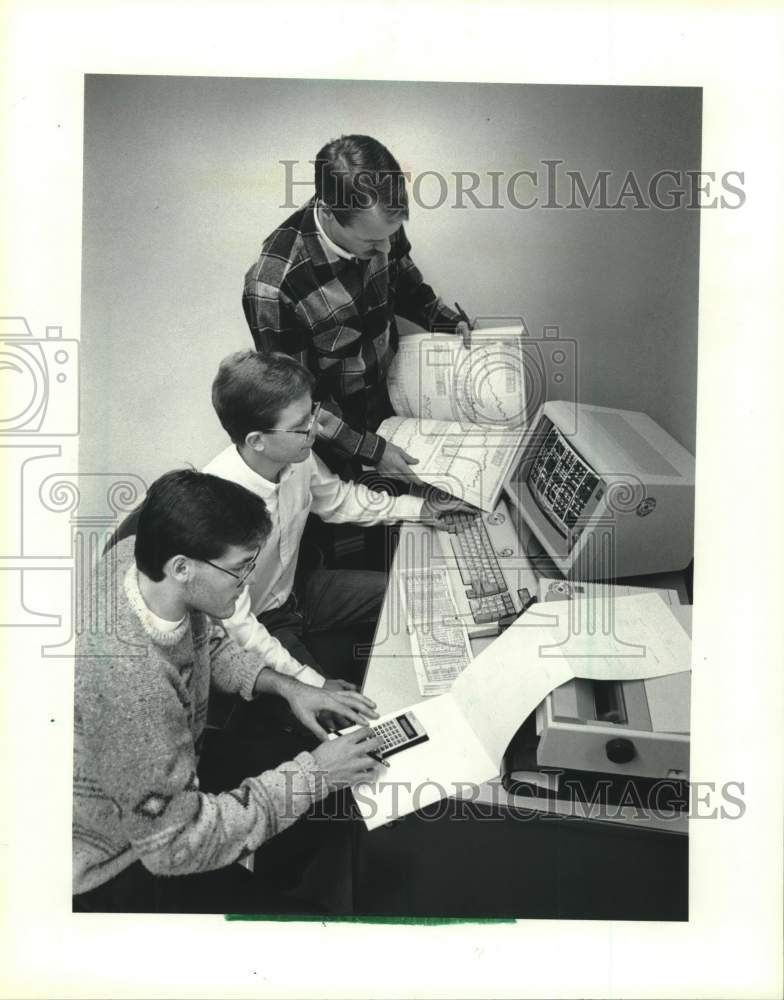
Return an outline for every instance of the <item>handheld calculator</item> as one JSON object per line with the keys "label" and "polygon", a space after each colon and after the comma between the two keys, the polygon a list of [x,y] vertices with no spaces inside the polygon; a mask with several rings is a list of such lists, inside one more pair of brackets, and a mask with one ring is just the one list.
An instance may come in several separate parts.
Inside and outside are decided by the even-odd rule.
{"label": "handheld calculator", "polygon": [[430,738],[413,712],[407,712],[370,727],[374,735],[383,739],[383,744],[377,751],[382,757],[387,757],[426,741]]}

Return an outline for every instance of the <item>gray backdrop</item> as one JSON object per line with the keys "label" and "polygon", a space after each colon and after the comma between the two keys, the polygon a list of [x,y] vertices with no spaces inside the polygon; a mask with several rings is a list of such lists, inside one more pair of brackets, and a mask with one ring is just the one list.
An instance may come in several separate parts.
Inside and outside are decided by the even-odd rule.
{"label": "gray backdrop", "polygon": [[[439,171],[449,180],[449,197],[440,209],[412,206],[407,230],[415,259],[428,281],[451,304],[457,298],[471,315],[522,314],[533,336],[550,324],[577,343],[581,401],[646,411],[692,452],[695,441],[699,216],[695,210],[514,209],[501,184],[503,209],[455,208],[453,171],[475,171],[483,177],[477,196],[485,204],[492,198],[488,171],[544,170],[543,159],[560,159],[590,182],[600,170],[611,170],[610,201],[615,201],[624,176],[633,169],[644,184],[658,170],[697,170],[700,165],[701,92],[697,89],[104,76],[86,77],[85,108],[81,471],[134,472],[148,481],[175,465],[204,463],[227,442],[208,401],[211,379],[223,354],[252,344],[241,309],[242,278],[266,235],[289,214],[283,160],[298,160],[297,181],[311,179],[310,161],[323,143],[343,133],[364,132],[380,138],[412,174]],[[441,191],[432,177],[420,187],[421,200],[433,205]],[[531,183],[521,181],[516,190],[521,201],[532,197]],[[294,200],[305,201],[312,189],[298,185]],[[569,187],[562,188],[559,200],[569,202]],[[540,176],[540,202],[548,196]]]}

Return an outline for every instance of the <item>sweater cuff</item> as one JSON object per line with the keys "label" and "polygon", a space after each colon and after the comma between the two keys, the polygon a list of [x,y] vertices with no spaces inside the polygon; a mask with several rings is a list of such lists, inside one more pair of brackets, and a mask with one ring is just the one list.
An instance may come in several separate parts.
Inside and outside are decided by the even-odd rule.
{"label": "sweater cuff", "polygon": [[[305,750],[294,757],[294,761],[298,766],[305,782],[306,791],[311,803],[324,798],[329,792],[326,782],[325,773],[319,766],[311,752]],[[309,805],[298,812],[305,812]]]}
{"label": "sweater cuff", "polygon": [[296,675],[296,679],[301,682],[317,688],[322,688],[326,682],[326,678],[311,667],[304,664],[302,670]]}
{"label": "sweater cuff", "polygon": [[369,465],[376,465],[380,462],[385,450],[386,444],[386,440],[370,431],[365,431],[361,442],[358,449],[358,457],[365,463]]}
{"label": "sweater cuff", "polygon": [[253,700],[255,696],[254,692],[256,683],[259,676],[265,668],[265,663],[260,664],[258,656],[248,656],[243,658],[243,663],[239,673],[239,685],[238,692],[243,699],[247,701]]}
{"label": "sweater cuff", "polygon": [[420,521],[423,517],[423,512],[424,500],[418,497],[408,495],[404,495],[394,499],[387,520],[392,522],[401,520],[408,521]]}
{"label": "sweater cuff", "polygon": [[431,332],[443,332],[454,333],[457,326],[461,319],[460,315],[441,302],[431,323]]}

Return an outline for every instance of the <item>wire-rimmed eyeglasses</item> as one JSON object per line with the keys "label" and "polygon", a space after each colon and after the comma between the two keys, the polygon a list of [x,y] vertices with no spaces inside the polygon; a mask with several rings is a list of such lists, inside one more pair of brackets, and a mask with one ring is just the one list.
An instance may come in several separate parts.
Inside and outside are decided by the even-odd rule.
{"label": "wire-rimmed eyeglasses", "polygon": [[255,568],[261,548],[261,545],[257,549],[250,562],[240,574],[219,565],[207,559],[199,560],[217,569],[226,574],[230,575],[241,583],[244,583],[252,573]]}
{"label": "wire-rimmed eyeglasses", "polygon": [[296,429],[274,428],[263,430],[262,433],[286,433],[310,436],[317,428],[317,421],[323,404],[319,403],[314,403],[311,412],[311,416],[306,428],[302,429]]}

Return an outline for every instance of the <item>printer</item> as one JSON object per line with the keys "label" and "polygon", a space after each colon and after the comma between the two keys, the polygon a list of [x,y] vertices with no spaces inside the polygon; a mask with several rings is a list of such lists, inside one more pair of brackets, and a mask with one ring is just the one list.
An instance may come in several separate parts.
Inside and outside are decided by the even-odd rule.
{"label": "printer", "polygon": [[[603,773],[654,778],[687,779],[689,766],[689,673],[680,673],[644,681],[593,681],[577,678],[553,690],[536,710],[537,751],[536,761],[539,768],[572,769]],[[656,706],[663,701],[672,710],[666,723],[657,719]]]}
{"label": "printer", "polygon": [[[624,681],[598,681],[576,678],[552,690],[535,711],[537,768],[574,770],[657,779],[688,780],[690,728],[690,675],[689,671],[644,680]],[[670,610],[689,634],[691,626],[691,607],[672,603]],[[549,599],[570,599],[573,595],[564,592]],[[575,585],[563,583],[566,591]]]}

